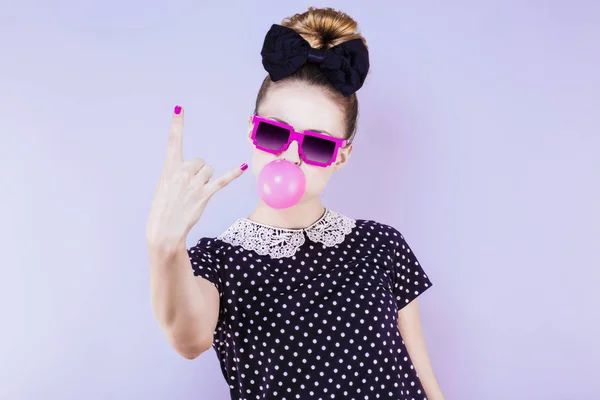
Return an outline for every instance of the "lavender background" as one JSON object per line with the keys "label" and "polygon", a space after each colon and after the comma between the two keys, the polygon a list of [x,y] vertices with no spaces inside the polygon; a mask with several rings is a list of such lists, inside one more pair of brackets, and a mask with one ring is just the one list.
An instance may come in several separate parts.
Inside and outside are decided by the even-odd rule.
{"label": "lavender background", "polygon": [[[593,1],[537,1],[367,2],[346,0],[314,4],[340,7],[358,20],[372,51],[372,72],[360,95],[362,115],[352,163],[332,181],[325,195],[326,205],[354,217],[376,219],[401,229],[436,286],[421,298],[423,322],[433,363],[447,399],[592,399],[600,393],[600,296],[600,188],[600,3]],[[244,135],[257,89],[264,75],[258,52],[269,25],[312,4],[301,1],[222,2],[162,1],[107,2],[27,1],[0,3],[0,151],[2,187],[0,285],[0,399],[227,399],[229,394],[213,350],[191,362],[178,356],[167,344],[151,312],[144,230],[152,195],[164,154],[170,113],[175,103],[186,106],[185,155],[206,157],[219,174],[249,159],[250,149]],[[188,239],[191,245],[202,235],[215,235],[253,208],[256,197],[252,175],[248,174],[215,197]]]}

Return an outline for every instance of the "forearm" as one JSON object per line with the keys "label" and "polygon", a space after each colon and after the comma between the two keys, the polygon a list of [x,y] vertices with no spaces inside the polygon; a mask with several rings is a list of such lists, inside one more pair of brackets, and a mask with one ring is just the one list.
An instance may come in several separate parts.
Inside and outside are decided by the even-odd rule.
{"label": "forearm", "polygon": [[443,394],[436,377],[431,366],[428,362],[424,363],[418,361],[414,363],[422,385],[425,392],[428,400],[444,400]]}
{"label": "forearm", "polygon": [[212,343],[211,310],[193,273],[187,250],[184,245],[170,251],[158,250],[149,245],[151,280],[151,298],[153,311],[161,327],[164,331],[173,347],[183,355],[193,357],[203,351]]}
{"label": "forearm", "polygon": [[415,300],[399,312],[399,329],[404,341],[414,367],[418,374],[421,383],[426,393],[428,400],[444,400],[443,394],[433,370],[430,360],[422,328],[417,301]]}

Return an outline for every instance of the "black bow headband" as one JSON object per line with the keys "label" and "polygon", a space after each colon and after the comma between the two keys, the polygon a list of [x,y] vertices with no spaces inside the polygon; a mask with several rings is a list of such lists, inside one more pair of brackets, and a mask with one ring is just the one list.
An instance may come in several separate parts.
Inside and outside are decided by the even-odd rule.
{"label": "black bow headband", "polygon": [[266,35],[261,53],[263,66],[273,81],[278,81],[294,73],[307,63],[316,63],[329,80],[345,97],[361,89],[369,69],[369,61],[368,52],[362,40],[358,39],[351,40],[326,50],[312,48],[307,41],[294,30],[274,23]]}

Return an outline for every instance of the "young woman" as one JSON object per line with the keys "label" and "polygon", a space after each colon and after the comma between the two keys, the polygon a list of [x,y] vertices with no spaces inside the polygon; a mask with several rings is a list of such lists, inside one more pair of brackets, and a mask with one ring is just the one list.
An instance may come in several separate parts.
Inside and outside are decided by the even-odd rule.
{"label": "young woman", "polygon": [[178,105],[173,113],[166,160],[147,225],[147,240],[151,264],[152,308],[171,345],[185,358],[193,359],[213,346],[233,399],[444,399],[432,370],[423,337],[416,298],[432,285],[403,236],[395,228],[370,220],[356,220],[324,207],[319,198],[330,177],[348,162],[357,125],[358,106],[356,92],[362,85],[370,67],[365,39],[356,32],[357,23],[347,15],[332,9],[311,9],[270,27],[261,52],[267,75],[259,91],[254,112],[249,121],[248,141],[254,146],[251,168],[255,175],[275,159],[297,164],[307,181],[301,200],[289,208],[274,208],[261,199],[249,217],[239,219],[217,238],[201,238],[193,248],[186,249],[187,234],[200,218],[210,197],[249,168],[246,164],[213,181],[213,170],[201,159],[183,161],[181,148],[184,112]]}

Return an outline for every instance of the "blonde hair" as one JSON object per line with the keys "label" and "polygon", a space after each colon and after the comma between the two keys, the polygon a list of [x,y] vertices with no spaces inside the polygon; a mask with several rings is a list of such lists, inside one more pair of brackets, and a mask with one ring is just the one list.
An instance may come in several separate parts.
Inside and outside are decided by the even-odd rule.
{"label": "blonde hair", "polygon": [[367,46],[365,38],[357,31],[357,22],[346,13],[330,8],[318,8],[310,7],[306,12],[297,14],[284,19],[281,24],[295,31],[299,34],[315,49],[327,49],[348,41],[356,39],[361,39],[366,47]]}
{"label": "blonde hair", "polygon": [[[294,30],[306,40],[312,48],[325,50],[351,40],[361,39],[366,48],[366,40],[357,30],[358,23],[347,14],[329,7],[325,8],[318,8],[310,7],[307,11],[285,18],[280,24]],[[344,112],[346,131],[346,138],[350,143],[353,139],[357,129],[358,111],[358,102],[356,92],[344,97],[329,81],[315,64],[306,64],[297,72],[278,82],[297,81],[320,87],[326,90],[339,105]],[[254,113],[258,114],[259,105],[267,94],[270,87],[275,84],[268,74],[262,83],[256,100]]]}

